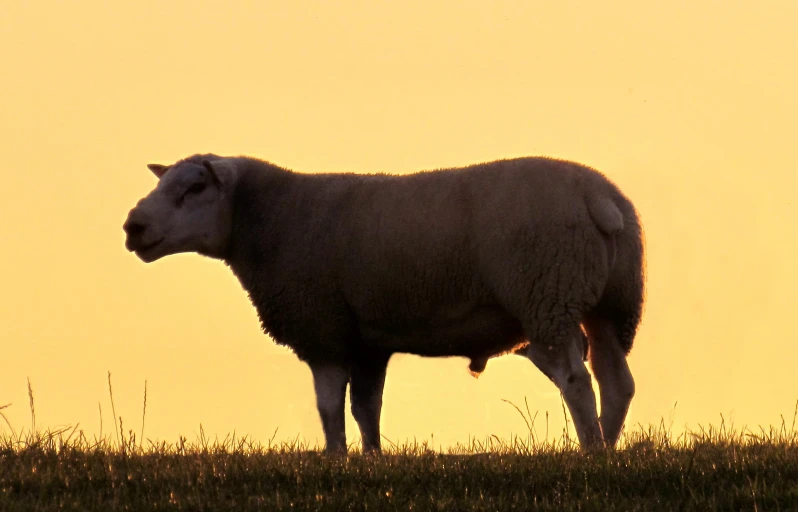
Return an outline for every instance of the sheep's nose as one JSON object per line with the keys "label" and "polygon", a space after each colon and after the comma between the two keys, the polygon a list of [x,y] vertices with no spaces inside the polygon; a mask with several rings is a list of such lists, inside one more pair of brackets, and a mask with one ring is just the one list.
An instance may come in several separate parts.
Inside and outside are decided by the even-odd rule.
{"label": "sheep's nose", "polygon": [[134,236],[139,235],[146,230],[146,224],[140,221],[130,218],[123,224],[123,230],[130,236]]}

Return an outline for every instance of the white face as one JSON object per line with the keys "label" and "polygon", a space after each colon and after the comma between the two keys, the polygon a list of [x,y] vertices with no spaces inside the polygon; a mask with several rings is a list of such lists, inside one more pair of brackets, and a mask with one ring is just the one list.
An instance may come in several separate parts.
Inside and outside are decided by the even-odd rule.
{"label": "white face", "polygon": [[235,170],[231,163],[224,160],[204,161],[193,158],[168,167],[154,164],[148,166],[159,179],[158,185],[131,210],[123,227],[127,235],[126,248],[136,254],[142,261],[149,263],[171,254],[186,252],[195,252],[213,257],[222,257],[229,242],[232,220],[232,189],[234,184]]}

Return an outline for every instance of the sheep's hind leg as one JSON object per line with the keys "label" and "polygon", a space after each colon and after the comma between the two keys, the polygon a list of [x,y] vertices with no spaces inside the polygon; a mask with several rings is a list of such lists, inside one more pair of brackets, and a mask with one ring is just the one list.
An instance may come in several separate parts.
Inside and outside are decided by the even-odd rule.
{"label": "sheep's hind leg", "polygon": [[590,375],[583,361],[584,355],[584,347],[583,336],[577,325],[568,335],[549,340],[530,336],[530,343],[525,354],[560,390],[572,417],[580,444],[584,450],[602,446],[602,435],[597,416],[595,393],[592,388]]}
{"label": "sheep's hind leg", "polygon": [[345,397],[346,387],[349,380],[349,370],[343,366],[331,364],[309,364],[313,377],[318,410],[320,415],[325,436],[327,453],[346,453],[345,418]]}
{"label": "sheep's hind leg", "polygon": [[635,384],[615,328],[611,322],[601,319],[591,318],[585,320],[585,327],[588,332],[590,343],[589,356],[591,368],[599,386],[601,403],[601,412],[600,421],[605,442],[609,447],[614,447],[619,437],[625,421],[631,401],[635,392]]}
{"label": "sheep's hind leg", "polygon": [[352,413],[361,430],[363,453],[381,453],[380,436],[380,418],[385,377],[390,354],[370,354],[358,357],[352,366],[351,371],[350,393]]}

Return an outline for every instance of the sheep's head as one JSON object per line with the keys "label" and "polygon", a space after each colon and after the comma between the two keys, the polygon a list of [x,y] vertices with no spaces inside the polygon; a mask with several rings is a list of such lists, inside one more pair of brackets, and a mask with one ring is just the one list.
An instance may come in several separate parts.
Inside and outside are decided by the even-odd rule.
{"label": "sheep's head", "polygon": [[137,255],[142,261],[149,263],[168,255],[185,252],[193,252],[219,258],[223,257],[229,241],[232,222],[232,193],[236,178],[235,164],[231,161],[214,155],[198,155],[169,166],[149,163],[148,167],[159,179],[158,185],[131,210],[123,227],[127,235],[126,248]]}

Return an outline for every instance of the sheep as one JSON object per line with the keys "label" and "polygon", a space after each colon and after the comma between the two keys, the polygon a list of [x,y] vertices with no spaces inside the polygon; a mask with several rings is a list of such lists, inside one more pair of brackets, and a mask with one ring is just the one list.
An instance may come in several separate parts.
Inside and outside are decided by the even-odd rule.
{"label": "sheep", "polygon": [[[381,453],[380,418],[387,365],[394,352],[431,357],[466,356],[472,374],[482,373],[489,359],[508,352],[527,357],[559,388],[573,420],[581,448],[615,447],[636,388],[627,361],[642,315],[645,280],[643,234],[637,211],[627,197],[600,172],[578,163],[545,157],[511,158],[456,168],[428,170],[406,175],[339,173],[308,174],[295,171],[254,158],[196,154],[170,165],[148,164],[159,180],[157,186],[132,209],[123,225],[126,248],[147,264],[174,253],[191,252],[223,261],[235,274],[256,309],[264,331],[277,343],[288,347],[310,367],[328,454],[345,453],[345,392],[349,384],[352,413],[361,431],[363,452]],[[598,418],[588,359],[600,391],[601,414]]]}

